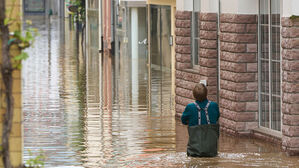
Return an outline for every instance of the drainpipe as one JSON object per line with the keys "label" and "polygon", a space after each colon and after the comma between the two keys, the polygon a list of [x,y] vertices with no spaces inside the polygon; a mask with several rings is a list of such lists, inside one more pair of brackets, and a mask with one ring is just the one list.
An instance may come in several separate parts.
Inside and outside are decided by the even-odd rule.
{"label": "drainpipe", "polygon": [[115,10],[116,4],[115,0],[111,0],[111,31],[110,29],[111,33],[111,54],[114,55],[115,53],[115,16],[116,18],[115,12],[116,14]]}
{"label": "drainpipe", "polygon": [[220,74],[221,70],[220,65],[220,59],[221,61],[220,56],[220,20],[221,8],[220,10],[221,6],[221,0],[218,0],[218,7],[217,22],[217,38],[218,42],[217,49],[218,53],[217,64],[217,69],[218,67],[217,72],[218,70],[217,77],[217,86],[218,90],[217,95],[217,102],[219,105],[220,101]]}
{"label": "drainpipe", "polygon": [[99,23],[99,29],[98,27],[99,31],[99,53],[102,53],[103,55],[104,51],[104,46],[103,42],[104,44],[103,29],[103,0],[100,0],[98,6],[99,4],[98,8],[99,14],[98,18],[99,17],[98,21]]}

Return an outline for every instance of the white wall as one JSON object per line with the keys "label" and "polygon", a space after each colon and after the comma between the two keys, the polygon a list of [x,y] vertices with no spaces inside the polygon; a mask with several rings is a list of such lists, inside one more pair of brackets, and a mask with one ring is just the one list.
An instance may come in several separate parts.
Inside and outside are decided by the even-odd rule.
{"label": "white wall", "polygon": [[[257,14],[258,12],[258,0],[220,0],[221,5],[221,13],[225,13],[244,14]],[[200,0],[201,2],[201,11],[207,13],[214,13],[218,12],[218,6],[219,0]],[[176,2],[176,6],[178,11],[192,11],[193,9],[193,0],[177,0]]]}
{"label": "white wall", "polygon": [[[214,13],[218,12],[218,1],[220,1],[221,13],[245,14],[258,14],[259,4],[259,0],[200,0],[201,2],[201,12],[210,13]],[[292,15],[298,15],[299,17],[299,0],[280,0],[281,2],[281,8],[280,6],[281,12],[283,17],[289,17]],[[193,0],[177,0],[176,2],[176,6],[178,11],[192,11],[193,9]]]}
{"label": "white wall", "polygon": [[222,13],[226,13],[243,14],[258,14],[258,5],[259,1],[257,0],[220,0],[221,12]]}
{"label": "white wall", "polygon": [[201,12],[208,13],[218,13],[219,0],[201,0]]}
{"label": "white wall", "polygon": [[192,11],[193,9],[193,0],[177,0],[176,3],[176,10],[179,11]]}
{"label": "white wall", "polygon": [[298,15],[299,17],[299,0],[281,0],[282,2],[282,16],[285,17],[289,17],[293,15]]}

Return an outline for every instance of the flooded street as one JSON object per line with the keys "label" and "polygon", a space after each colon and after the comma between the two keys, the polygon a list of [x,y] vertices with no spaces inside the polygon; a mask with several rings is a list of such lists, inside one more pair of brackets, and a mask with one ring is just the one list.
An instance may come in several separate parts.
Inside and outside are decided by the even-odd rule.
{"label": "flooded street", "polygon": [[88,44],[84,50],[81,45],[82,35],[71,26],[67,20],[63,21],[56,18],[47,19],[39,16],[27,17],[33,21],[33,26],[38,28],[40,33],[33,47],[27,50],[30,56],[24,63],[22,72],[23,80],[24,162],[42,152],[45,156],[45,167],[165,167],[297,167],[299,163],[299,157],[289,157],[280,149],[279,145],[275,145],[258,140],[245,138],[237,138],[221,133],[219,144],[219,155],[215,158],[188,158],[185,153],[188,138],[187,128],[175,119],[171,89],[171,76],[168,71],[153,67],[148,68],[146,58],[141,58],[137,60],[132,60],[123,46],[120,57],[98,54],[97,24],[89,25],[87,34]]}

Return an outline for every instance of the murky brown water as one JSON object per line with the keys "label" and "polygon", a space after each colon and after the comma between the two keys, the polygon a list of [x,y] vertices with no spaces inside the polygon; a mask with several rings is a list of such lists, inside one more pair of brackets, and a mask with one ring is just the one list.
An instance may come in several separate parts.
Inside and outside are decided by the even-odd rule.
{"label": "murky brown water", "polygon": [[221,133],[219,148],[219,156],[215,158],[187,158],[185,152],[187,141],[187,132],[186,127],[181,125],[179,121],[175,120],[171,104],[171,96],[170,77],[169,73],[156,70],[152,70],[151,80],[149,80],[149,71],[144,59],[137,60],[138,64],[137,71],[132,70],[132,60],[126,58],[126,54],[122,53],[123,58],[119,59],[112,56],[98,54],[97,40],[95,35],[97,30],[96,25],[90,25],[89,30],[89,44],[84,53],[80,45],[81,35],[72,30],[68,23],[54,18],[50,20],[38,17],[32,17],[34,26],[38,27],[41,35],[36,40],[35,47],[28,50],[30,57],[24,64],[23,71],[23,101],[24,123],[24,162],[30,158],[29,150],[36,156],[41,149],[46,156],[45,167],[299,167],[299,157],[288,157],[275,145],[252,139],[232,137]]}

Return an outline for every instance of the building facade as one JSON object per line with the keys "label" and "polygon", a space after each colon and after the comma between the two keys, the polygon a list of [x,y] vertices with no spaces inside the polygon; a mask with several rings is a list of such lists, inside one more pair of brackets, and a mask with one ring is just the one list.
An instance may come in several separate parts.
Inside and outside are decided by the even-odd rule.
{"label": "building facade", "polygon": [[278,143],[291,155],[299,155],[299,114],[299,59],[298,55],[299,21],[296,17],[299,13],[298,2],[293,0],[193,0],[176,0],[177,7],[175,27],[176,77],[176,114],[179,118],[187,104],[193,101],[192,89],[197,82],[205,82],[209,91],[208,98],[219,103],[221,113],[220,122],[223,131],[233,134],[254,136]]}

